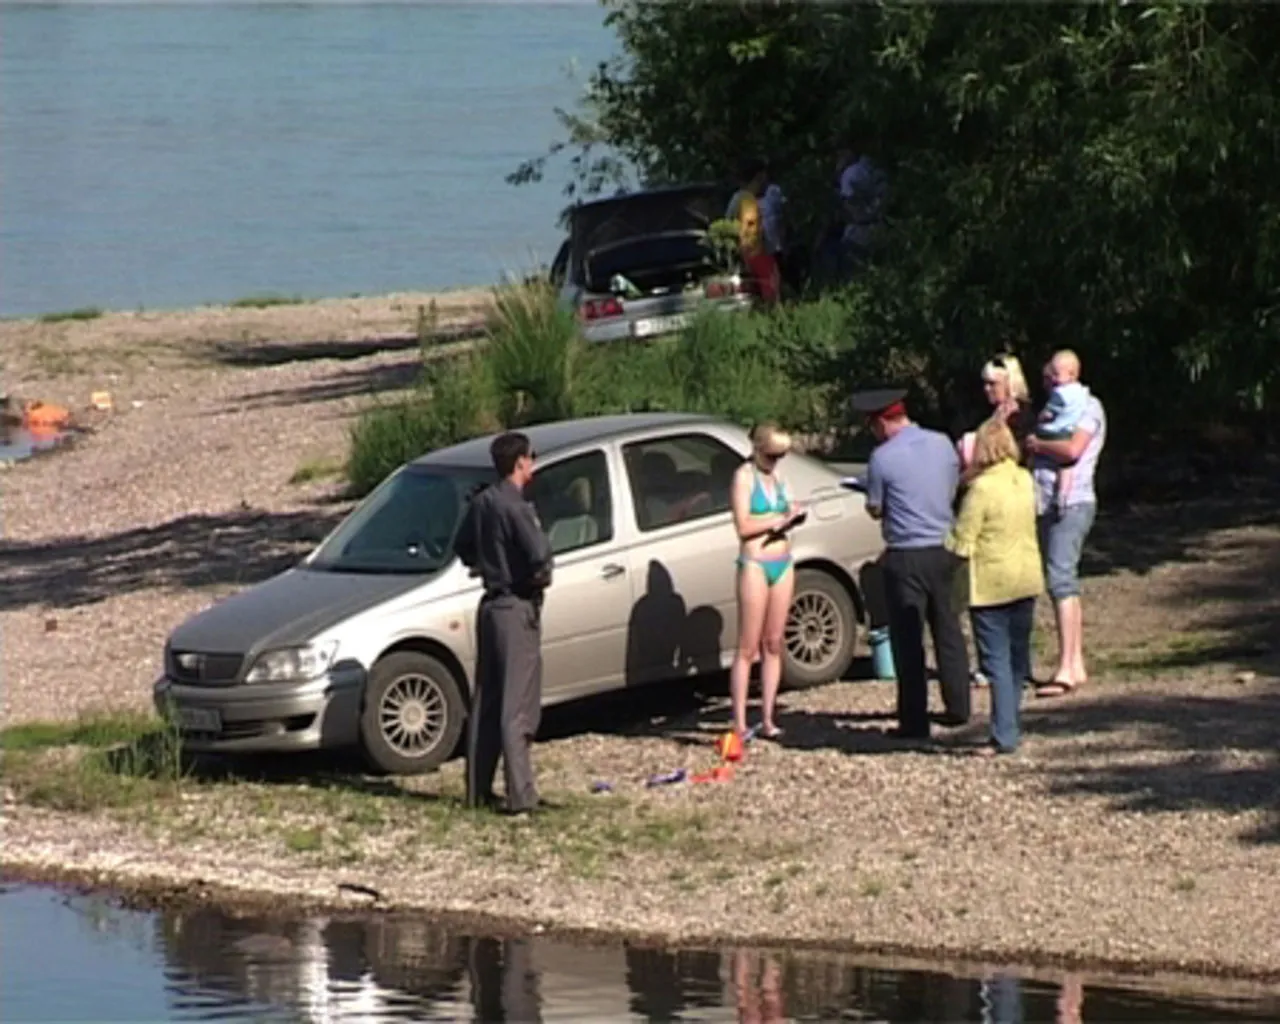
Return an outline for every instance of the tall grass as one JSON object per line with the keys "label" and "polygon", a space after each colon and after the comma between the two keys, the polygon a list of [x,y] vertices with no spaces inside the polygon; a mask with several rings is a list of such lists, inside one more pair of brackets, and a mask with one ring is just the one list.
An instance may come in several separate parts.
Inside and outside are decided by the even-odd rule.
{"label": "tall grass", "polygon": [[585,347],[574,314],[559,304],[553,287],[533,277],[520,283],[497,290],[489,324],[485,361],[491,373],[498,403],[496,413],[504,426],[513,427],[574,417],[585,411],[584,399],[591,389],[587,377],[594,367],[584,359]]}
{"label": "tall grass", "polygon": [[838,421],[842,397],[839,370],[862,341],[858,304],[838,297],[752,314],[706,310],[679,337],[645,342],[623,341],[599,345],[585,344],[573,313],[559,306],[554,290],[541,279],[531,278],[498,289],[487,326],[487,339],[467,356],[426,359],[421,389],[408,402],[373,407],[354,427],[347,475],[356,493],[366,493],[399,465],[424,453],[483,433],[574,417],[623,412],[658,411],[700,412],[745,424],[771,417],[808,433],[822,433]]}

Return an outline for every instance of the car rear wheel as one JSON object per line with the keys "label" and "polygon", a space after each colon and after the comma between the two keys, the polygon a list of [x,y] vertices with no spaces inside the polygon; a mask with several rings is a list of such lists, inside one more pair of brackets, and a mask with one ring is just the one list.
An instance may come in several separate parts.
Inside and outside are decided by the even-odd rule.
{"label": "car rear wheel", "polygon": [[844,586],[829,574],[819,569],[802,569],[797,572],[795,590],[784,636],[783,681],[790,688],[806,688],[840,679],[853,661],[857,632],[857,614],[852,598]]}
{"label": "car rear wheel", "polygon": [[434,657],[416,651],[399,651],[380,659],[373,667],[366,690],[360,729],[361,744],[366,757],[377,769],[396,774],[422,773],[435,769],[447,759],[456,748],[466,716],[466,708],[460,687],[452,672]]}

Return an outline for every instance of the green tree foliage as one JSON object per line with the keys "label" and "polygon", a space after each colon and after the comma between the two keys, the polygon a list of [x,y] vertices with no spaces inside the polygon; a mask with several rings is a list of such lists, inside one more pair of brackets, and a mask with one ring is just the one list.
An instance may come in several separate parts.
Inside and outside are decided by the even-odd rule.
{"label": "green tree foliage", "polygon": [[[562,116],[568,137],[556,145],[578,148],[573,186],[580,195],[617,181],[628,163],[650,182],[723,177],[744,154],[765,154],[779,167],[801,227],[812,233],[830,211],[836,148],[849,141],[868,151],[890,172],[891,194],[875,265],[858,280],[861,332],[877,340],[879,354],[845,367],[850,384],[874,374],[910,372],[944,418],[963,413],[955,396],[973,394],[976,367],[989,355],[1009,345],[1032,365],[1056,346],[1076,347],[1119,427],[1148,434],[1190,422],[1264,415],[1275,425],[1280,396],[1276,319],[1280,314],[1280,126],[1276,101],[1280,70],[1280,8],[1269,5],[1140,4],[1034,5],[733,3],[675,4],[609,0],[607,16],[621,42],[621,55],[595,72],[583,110]],[[525,180],[541,172],[533,160],[512,177]]]}

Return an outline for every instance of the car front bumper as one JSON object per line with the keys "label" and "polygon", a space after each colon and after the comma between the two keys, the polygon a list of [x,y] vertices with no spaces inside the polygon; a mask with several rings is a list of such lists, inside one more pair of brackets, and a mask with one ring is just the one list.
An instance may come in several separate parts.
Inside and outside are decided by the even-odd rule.
{"label": "car front bumper", "polygon": [[243,684],[221,687],[187,685],[162,676],[153,685],[153,698],[158,714],[179,726],[184,748],[193,752],[235,753],[301,751],[354,745],[358,740],[365,672],[356,665],[332,669],[327,675],[314,681],[261,684]]}

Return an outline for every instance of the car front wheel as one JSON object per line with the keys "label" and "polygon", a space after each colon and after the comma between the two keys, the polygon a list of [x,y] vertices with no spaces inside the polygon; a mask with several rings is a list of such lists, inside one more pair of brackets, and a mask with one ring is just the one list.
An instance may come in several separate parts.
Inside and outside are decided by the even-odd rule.
{"label": "car front wheel", "polygon": [[399,651],[380,659],[371,671],[366,691],[360,729],[361,744],[366,757],[377,769],[394,774],[424,773],[438,767],[455,751],[466,716],[466,708],[460,687],[452,672],[436,658],[415,651]]}
{"label": "car front wheel", "polygon": [[797,572],[795,590],[784,636],[783,681],[789,688],[805,688],[837,680],[843,676],[853,660],[857,631],[857,614],[852,598],[844,586],[829,574],[817,569],[802,569]]}

